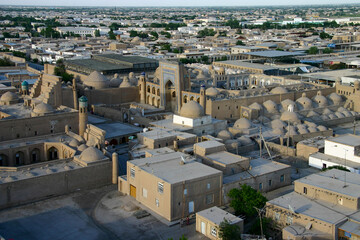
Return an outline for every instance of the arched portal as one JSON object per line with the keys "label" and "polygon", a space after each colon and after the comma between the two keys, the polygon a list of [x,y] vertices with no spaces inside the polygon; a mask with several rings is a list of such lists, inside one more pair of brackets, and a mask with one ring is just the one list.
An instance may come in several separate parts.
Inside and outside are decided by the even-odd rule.
{"label": "arched portal", "polygon": [[166,110],[175,111],[176,103],[176,97],[173,97],[171,93],[175,91],[175,86],[173,84],[169,79],[165,85],[165,98],[166,102],[165,106]]}
{"label": "arched portal", "polygon": [[24,153],[20,151],[16,153],[15,154],[15,164],[16,166],[20,166],[24,164]]}
{"label": "arched portal", "polygon": [[50,160],[54,160],[58,159],[58,152],[57,148],[53,147],[51,147],[48,151],[48,159]]}
{"label": "arched portal", "polygon": [[40,161],[40,150],[37,148],[33,149],[30,153],[30,159],[31,163],[35,163]]}

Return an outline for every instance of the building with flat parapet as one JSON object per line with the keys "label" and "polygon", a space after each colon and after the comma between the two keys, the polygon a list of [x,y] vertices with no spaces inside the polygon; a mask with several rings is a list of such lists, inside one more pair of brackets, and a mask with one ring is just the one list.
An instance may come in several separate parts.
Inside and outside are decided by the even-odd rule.
{"label": "building with flat parapet", "polygon": [[349,236],[355,236],[359,234],[358,230],[360,227],[359,209],[360,193],[360,175],[335,169],[318,173],[299,179],[294,182],[294,192],[285,195],[267,202],[266,207],[266,216],[272,218],[279,226],[283,227],[283,239],[350,239]]}
{"label": "building with flat parapet", "polygon": [[242,218],[234,216],[234,215],[221,209],[217,207],[213,207],[208,209],[207,209],[196,213],[196,231],[201,233],[210,239],[215,239],[213,240],[221,239],[219,236],[219,227],[221,223],[225,220],[227,220],[229,224],[233,225],[237,225],[239,228],[241,234],[243,231],[244,226],[244,221]]}
{"label": "building with flat parapet", "polygon": [[326,139],[324,143],[324,153],[314,153],[309,156],[309,165],[313,167],[321,169],[333,166],[341,166],[346,168],[352,172],[360,174],[360,157],[359,153],[360,145],[360,137],[352,134],[346,134]]}
{"label": "building with flat parapet", "polygon": [[116,73],[121,74],[128,74],[132,72],[138,73],[150,71],[155,71],[159,65],[157,60],[152,59],[138,56],[125,56],[118,54],[104,54],[100,55],[93,55],[91,59],[74,60],[64,61],[67,70],[73,71],[84,74],[88,75],[95,71],[100,72],[105,75],[112,75]]}
{"label": "building with flat parapet", "polygon": [[127,162],[127,175],[119,177],[119,191],[127,194],[133,197],[142,204],[163,217],[169,221],[174,221],[210,207],[221,205],[222,199],[222,172],[200,163],[183,153],[175,152],[147,158],[137,159]]}

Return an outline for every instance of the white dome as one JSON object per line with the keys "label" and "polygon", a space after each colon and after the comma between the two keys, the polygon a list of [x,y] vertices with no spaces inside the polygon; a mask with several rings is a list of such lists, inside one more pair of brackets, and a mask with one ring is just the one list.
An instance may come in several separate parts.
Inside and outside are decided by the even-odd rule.
{"label": "white dome", "polygon": [[198,118],[205,116],[204,110],[202,106],[198,103],[195,101],[190,101],[183,105],[180,111],[180,114],[182,117],[193,118],[193,119]]}
{"label": "white dome", "polygon": [[271,100],[267,100],[267,101],[263,103],[263,105],[267,111],[267,112],[272,113],[276,113],[278,112],[277,105],[276,103]]}
{"label": "white dome", "polygon": [[287,126],[283,121],[279,119],[276,119],[271,122],[271,126],[273,129],[284,128]]}
{"label": "white dome", "polygon": [[328,101],[326,97],[322,96],[322,95],[321,91],[318,91],[316,96],[313,99],[314,102],[320,107],[324,107],[328,105]]}
{"label": "white dome", "polygon": [[123,88],[132,87],[132,85],[129,80],[129,78],[125,76],[123,79],[123,81],[120,85],[119,88]]}
{"label": "white dome", "polygon": [[84,82],[85,85],[90,86],[96,89],[101,89],[105,88],[109,86],[109,82],[110,82],[106,77],[97,71],[94,71],[88,76]]}
{"label": "white dome", "polygon": [[217,88],[211,87],[207,89],[206,90],[206,95],[211,97],[215,97],[219,94],[219,90],[215,89]]}
{"label": "white dome", "polygon": [[241,129],[248,129],[252,127],[252,123],[247,119],[245,118],[241,118],[237,120],[234,124],[234,128]]}
{"label": "white dome", "polygon": [[46,114],[54,112],[54,110],[51,105],[41,102],[41,103],[35,106],[33,110],[34,113],[39,114]]}
{"label": "white dome", "polygon": [[104,155],[100,150],[94,147],[89,147],[83,151],[80,156],[80,159],[86,162],[92,162],[104,159],[105,156]]}
{"label": "white dome", "polygon": [[121,83],[122,82],[121,79],[120,79],[118,74],[113,75],[115,76],[110,80],[110,87],[119,87],[119,86]]}
{"label": "white dome", "polygon": [[220,131],[217,135],[217,138],[219,138],[225,141],[228,140],[232,139],[233,137],[233,136],[230,132],[226,130],[224,130]]}
{"label": "white dome", "polygon": [[299,103],[297,104],[301,106],[301,109],[310,109],[314,106],[312,106],[312,102],[308,97],[307,98],[305,93],[304,92],[302,96],[302,97],[297,99],[296,102]]}
{"label": "white dome", "polygon": [[74,139],[73,139],[69,142],[69,146],[74,147],[78,147],[80,144],[78,140]]}
{"label": "white dome", "polygon": [[281,94],[288,93],[288,90],[286,88],[282,87],[276,87],[270,91],[272,94]]}
{"label": "white dome", "polygon": [[283,112],[280,118],[280,120],[284,121],[286,121],[284,122],[289,121],[293,123],[296,122],[300,122],[299,116],[296,114],[298,113],[286,111],[284,112]]}
{"label": "white dome", "polygon": [[253,103],[250,105],[249,104],[249,108],[257,110],[259,110],[259,111],[263,108],[262,105],[258,104],[260,103],[255,102]]}
{"label": "white dome", "polygon": [[7,92],[5,93],[1,96],[0,101],[8,102],[13,101],[19,100],[18,99],[18,95],[15,93],[11,92]]}

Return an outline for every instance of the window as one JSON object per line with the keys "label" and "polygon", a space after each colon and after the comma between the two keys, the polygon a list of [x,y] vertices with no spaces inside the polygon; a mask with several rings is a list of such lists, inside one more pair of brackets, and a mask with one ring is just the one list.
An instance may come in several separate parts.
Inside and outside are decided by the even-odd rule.
{"label": "window", "polygon": [[280,213],[276,212],[275,213],[275,220],[277,220],[277,222],[280,218]]}
{"label": "window", "polygon": [[280,182],[284,182],[285,178],[284,175],[281,175],[280,178]]}
{"label": "window", "polygon": [[158,208],[159,206],[159,200],[157,199],[155,199],[155,203]]}
{"label": "window", "polygon": [[133,178],[135,178],[135,170],[136,169],[132,168],[130,170],[130,176]]}
{"label": "window", "polygon": [[217,237],[217,229],[214,227],[212,227],[211,230],[211,235],[215,237]]}
{"label": "window", "polygon": [[263,188],[262,183],[259,183],[259,190],[263,190],[261,189]]}
{"label": "window", "polygon": [[147,198],[147,189],[143,188],[143,190],[142,194],[144,198]]}
{"label": "window", "polygon": [[184,195],[187,195],[187,189],[184,189]]}
{"label": "window", "polygon": [[214,194],[209,194],[207,195],[206,196],[206,203],[208,204],[212,204],[214,201]]}
{"label": "window", "polygon": [[207,189],[210,189],[211,187],[210,183],[207,183]]}
{"label": "window", "polygon": [[158,182],[158,192],[162,194],[164,190],[164,188],[163,183]]}
{"label": "window", "polygon": [[269,186],[272,186],[272,180],[269,180],[268,183]]}
{"label": "window", "polygon": [[307,194],[307,187],[304,187],[303,189],[303,193],[306,194]]}
{"label": "window", "polygon": [[36,130],[34,133],[34,134],[36,137],[38,133],[37,132]]}
{"label": "window", "polygon": [[340,198],[339,197],[338,202],[340,205],[343,205],[343,200],[344,199]]}

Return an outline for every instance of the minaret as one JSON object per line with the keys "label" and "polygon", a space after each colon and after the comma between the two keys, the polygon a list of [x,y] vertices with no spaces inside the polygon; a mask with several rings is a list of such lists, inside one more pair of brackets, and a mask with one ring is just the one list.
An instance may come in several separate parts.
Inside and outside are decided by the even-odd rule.
{"label": "minaret", "polygon": [[77,90],[76,85],[76,80],[77,79],[73,78],[72,87],[73,93],[74,109],[78,110],[79,109],[78,102]]}
{"label": "minaret", "polygon": [[205,87],[203,84],[200,89],[200,104],[203,108],[205,113],[206,113],[206,94]]}
{"label": "minaret", "polygon": [[140,103],[141,103],[145,104],[146,102],[146,85],[145,72],[141,73],[139,84],[140,88]]}
{"label": "minaret", "polygon": [[113,184],[117,184],[118,182],[118,155],[115,151],[112,155],[112,182]]}
{"label": "minaret", "polygon": [[21,83],[22,94],[24,95],[28,95],[29,94],[28,89],[28,83],[26,80]]}
{"label": "minaret", "polygon": [[83,96],[79,98],[79,135],[83,137],[84,137],[84,133],[86,129],[88,117],[87,114],[87,109],[88,101],[86,97],[84,96]]}

